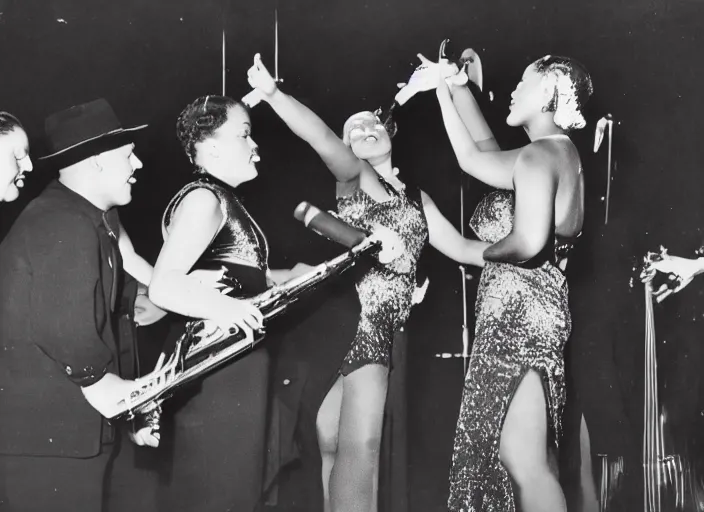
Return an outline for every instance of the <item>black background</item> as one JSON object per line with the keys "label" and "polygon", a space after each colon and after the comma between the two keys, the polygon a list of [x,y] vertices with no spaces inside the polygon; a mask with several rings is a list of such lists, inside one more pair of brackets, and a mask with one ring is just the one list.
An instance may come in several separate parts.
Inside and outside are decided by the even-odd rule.
{"label": "black background", "polygon": [[[704,186],[701,118],[704,110],[701,24],[704,4],[701,0],[595,0],[588,2],[545,0],[517,1],[396,0],[369,2],[282,0],[278,4],[281,87],[312,107],[336,131],[351,113],[390,105],[397,82],[406,80],[415,66],[417,51],[433,57],[442,38],[450,37],[455,50],[474,47],[484,62],[485,91],[494,95],[486,114],[503,149],[527,143],[525,134],[504,124],[511,92],[528,63],[548,53],[572,56],[583,62],[592,74],[595,92],[588,109],[588,128],[574,137],[582,155],[588,187],[588,215],[584,233],[570,267],[574,326],[569,354],[574,376],[590,422],[595,453],[640,450],[642,427],[643,288],[630,286],[634,262],[661,243],[673,253],[690,254],[701,244],[704,208],[699,207]],[[274,1],[176,0],[0,0],[0,108],[18,115],[29,131],[36,168],[19,200],[2,208],[0,234],[4,234],[23,206],[42,189],[54,173],[35,159],[42,154],[43,119],[52,112],[99,97],[108,98],[125,125],[149,122],[136,150],[145,165],[133,190],[134,201],[120,214],[139,251],[153,261],[161,245],[160,216],[169,198],[189,177],[189,167],[175,137],[175,119],[182,108],[199,95],[221,93],[221,30],[227,37],[227,94],[239,98],[249,91],[245,73],[257,51],[272,71]],[[412,383],[410,388],[414,510],[443,510],[453,431],[461,394],[462,361],[436,358],[436,353],[461,351],[462,302],[458,267],[430,249],[428,259],[431,284],[428,295],[411,320]],[[287,130],[266,105],[253,109],[254,138],[261,147],[260,179],[240,188],[245,203],[269,237],[273,267],[289,266],[299,260],[314,263],[340,250],[307,231],[291,217],[294,206],[304,199],[325,208],[334,208],[334,181],[314,153]],[[696,282],[656,309],[662,403],[668,408],[667,426],[681,452],[686,442],[694,458],[701,435],[704,397],[699,397],[704,282]],[[431,195],[447,217],[459,226],[459,172],[443,130],[435,97],[430,93],[414,98],[398,112],[399,132],[394,142],[394,163]],[[596,155],[591,151],[596,120],[609,112],[615,117],[613,148],[614,164],[609,225],[604,225],[604,197],[606,186],[606,143]],[[468,209],[483,190],[472,182]],[[470,311],[476,280],[470,283]]]}

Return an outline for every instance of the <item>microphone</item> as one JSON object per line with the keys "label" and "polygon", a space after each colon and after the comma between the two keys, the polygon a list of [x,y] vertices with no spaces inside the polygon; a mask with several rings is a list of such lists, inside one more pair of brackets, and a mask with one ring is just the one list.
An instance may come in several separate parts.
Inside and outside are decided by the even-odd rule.
{"label": "microphone", "polygon": [[305,201],[297,206],[294,212],[294,217],[312,230],[330,240],[351,248],[359,244],[367,237],[366,233],[353,227],[329,213],[321,210]]}

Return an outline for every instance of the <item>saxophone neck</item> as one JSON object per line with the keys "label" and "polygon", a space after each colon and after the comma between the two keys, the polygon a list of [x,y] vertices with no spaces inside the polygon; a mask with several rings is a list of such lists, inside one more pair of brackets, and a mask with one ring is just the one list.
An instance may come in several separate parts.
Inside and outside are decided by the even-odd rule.
{"label": "saxophone neck", "polygon": [[364,240],[344,253],[330,260],[325,261],[306,273],[270,288],[266,291],[252,299],[252,303],[266,314],[268,309],[278,307],[281,303],[296,297],[313,286],[336,274],[340,273],[347,269],[362,255],[378,250],[381,246],[381,242],[366,237]]}

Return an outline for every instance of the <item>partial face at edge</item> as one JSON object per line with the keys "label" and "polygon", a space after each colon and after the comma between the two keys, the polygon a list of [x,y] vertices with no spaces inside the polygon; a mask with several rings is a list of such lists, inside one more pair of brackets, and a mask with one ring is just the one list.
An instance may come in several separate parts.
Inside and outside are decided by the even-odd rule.
{"label": "partial face at edge", "polygon": [[377,158],[387,155],[391,152],[391,140],[386,129],[377,116],[370,112],[360,112],[352,116],[346,121],[344,129],[344,137],[348,142],[353,152],[358,158],[366,160]]}
{"label": "partial face at edge", "polygon": [[12,131],[0,136],[0,201],[13,201],[18,198],[20,191],[18,190],[24,186],[24,174],[33,171],[33,165],[29,156],[29,144],[27,135],[23,129],[16,127]]}

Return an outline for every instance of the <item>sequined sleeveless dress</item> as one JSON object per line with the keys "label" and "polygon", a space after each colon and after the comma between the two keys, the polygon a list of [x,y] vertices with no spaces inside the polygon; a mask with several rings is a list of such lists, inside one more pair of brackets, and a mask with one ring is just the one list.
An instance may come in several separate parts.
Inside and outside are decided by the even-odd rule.
{"label": "sequined sleeveless dress", "polygon": [[[268,388],[269,356],[263,346],[219,369],[165,403],[164,414],[169,413],[171,425],[163,425],[160,451],[171,452],[171,460],[161,476],[162,484],[156,497],[160,512],[194,511],[213,512],[230,511],[253,512],[262,494]],[[220,230],[193,268],[225,272],[216,287],[233,297],[249,297],[267,290],[268,246],[264,235],[229,186],[207,175],[188,184],[178,192],[166,208],[162,224],[163,230],[167,231],[179,204],[190,191],[203,188],[210,191],[218,198],[223,218]],[[177,337],[183,332],[184,319],[172,329]]]}
{"label": "sequined sleeveless dress", "polygon": [[[514,512],[516,507],[509,476],[499,459],[500,435],[509,405],[524,376],[532,369],[542,378],[548,411],[549,439],[556,444],[561,431],[561,414],[565,401],[565,379],[563,349],[571,331],[571,320],[568,304],[568,290],[565,277],[554,263],[563,259],[571,246],[571,241],[556,239],[554,247],[547,247],[549,255],[531,269],[506,263],[487,262],[482,272],[477,294],[475,336],[464,386],[461,408],[456,430],[450,482],[449,510],[465,512]],[[496,243],[510,233],[513,221],[514,195],[509,191],[496,191],[485,197],[474,212],[470,225],[481,240]]]}
{"label": "sequined sleeveless dress", "polygon": [[[166,233],[171,223],[176,209],[187,194],[196,189],[207,189],[218,198],[223,219],[217,235],[192,269],[217,269],[226,271],[225,282],[234,279],[232,275],[241,271],[237,267],[248,266],[258,270],[265,283],[268,270],[268,244],[262,231],[238,199],[231,187],[208,175],[204,175],[184,187],[176,194],[167,207],[163,216],[162,228]],[[241,284],[234,284],[239,291],[235,291],[229,294],[249,296],[260,292],[264,289],[244,289]]]}
{"label": "sequined sleeveless dress", "polygon": [[419,189],[398,191],[380,178],[391,199],[379,203],[359,187],[359,181],[355,180],[347,194],[338,192],[338,216],[355,227],[371,232],[377,224],[396,231],[406,247],[400,256],[388,264],[376,264],[357,280],[356,287],[361,305],[360,319],[355,337],[340,370],[341,375],[347,375],[357,369],[369,364],[380,364],[388,367],[394,334],[404,325],[410,314],[413,292],[416,286],[416,272],[418,259],[428,240],[428,230]]}

